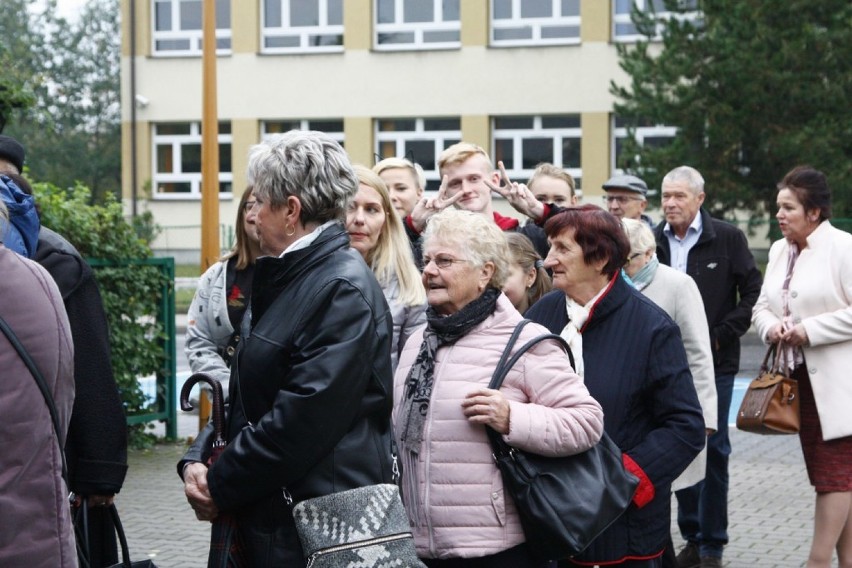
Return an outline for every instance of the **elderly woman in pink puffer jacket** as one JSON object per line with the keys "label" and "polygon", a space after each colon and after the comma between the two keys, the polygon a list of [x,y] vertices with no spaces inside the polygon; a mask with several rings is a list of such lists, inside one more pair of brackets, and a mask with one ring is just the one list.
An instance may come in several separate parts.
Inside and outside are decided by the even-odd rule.
{"label": "elderly woman in pink puffer jacket", "polygon": [[[415,536],[418,554],[429,567],[463,566],[475,558],[477,566],[522,568],[546,565],[535,558],[524,542],[525,538],[514,504],[504,489],[501,475],[492,459],[485,424],[500,432],[508,443],[523,450],[547,456],[563,456],[583,452],[598,442],[603,432],[603,414],[600,406],[589,394],[580,377],[572,370],[568,357],[555,342],[541,342],[520,359],[507,376],[500,391],[486,388],[508,339],[522,317],[500,290],[508,272],[509,249],[502,231],[487,217],[464,211],[446,210],[431,219],[424,235],[423,279],[429,305],[427,325],[411,335],[401,356],[395,379],[394,425],[403,469],[403,495]],[[518,340],[518,346],[547,331],[536,323],[525,326]]]}

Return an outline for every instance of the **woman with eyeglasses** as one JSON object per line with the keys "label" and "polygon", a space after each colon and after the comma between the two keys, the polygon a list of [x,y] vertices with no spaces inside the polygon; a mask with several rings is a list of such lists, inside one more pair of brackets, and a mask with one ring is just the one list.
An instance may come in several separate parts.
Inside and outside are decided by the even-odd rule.
{"label": "woman with eyeglasses", "polygon": [[201,276],[196,292],[188,311],[188,320],[185,339],[185,351],[192,373],[204,372],[221,382],[227,400],[231,358],[240,339],[240,323],[249,305],[255,262],[260,253],[259,243],[255,226],[254,202],[252,188],[248,187],[244,192],[238,206],[235,227],[235,241],[231,250]]}
{"label": "woman with eyeglasses", "polygon": [[352,166],[359,180],[359,188],[347,211],[346,224],[352,248],[358,251],[373,271],[383,291],[393,317],[393,332],[391,350],[392,369],[396,369],[399,353],[414,330],[425,322],[426,296],[399,216],[395,211],[386,185],[380,176],[364,166]]}
{"label": "woman with eyeglasses", "polygon": [[[624,218],[622,223],[630,243],[630,255],[624,269],[636,289],[664,310],[679,326],[693,381],[703,413],[706,434],[711,435],[717,428],[717,397],[710,336],[702,298],[694,280],[686,274],[660,263],[656,256],[656,240],[650,228],[642,221]],[[704,479],[707,459],[705,447],[686,469],[672,484],[672,491],[677,491],[694,485]],[[676,561],[671,542],[665,552],[673,567]]]}
{"label": "woman with eyeglasses", "polygon": [[[501,290],[507,277],[509,252],[505,235],[491,219],[468,211],[447,209],[431,218],[424,234],[424,268],[422,277],[428,299],[427,324],[415,332],[403,350],[394,381],[394,423],[402,469],[402,489],[419,556],[429,568],[443,567],[520,568],[547,566],[527,545],[515,505],[505,489],[486,434],[486,425],[500,433],[509,444],[523,450],[549,456],[573,455],[594,446],[602,436],[603,416],[599,405],[589,394],[580,377],[571,368],[567,354],[553,341],[542,342],[523,355],[507,376],[500,391],[487,388],[505,346],[522,317]],[[547,331],[543,327],[532,323],[523,328],[517,346]]]}

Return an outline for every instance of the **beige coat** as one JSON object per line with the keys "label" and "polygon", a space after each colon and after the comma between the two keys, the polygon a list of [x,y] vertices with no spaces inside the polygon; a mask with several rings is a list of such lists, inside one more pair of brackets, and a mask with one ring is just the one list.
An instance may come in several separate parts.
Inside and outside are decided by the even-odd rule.
{"label": "beige coat", "polygon": [[[718,405],[713,362],[709,331],[702,299],[696,283],[691,277],[668,266],[659,264],[651,283],[641,292],[664,310],[679,326],[694,384],[702,410],[706,428],[716,430],[718,422]],[[676,491],[693,485],[704,479],[706,467],[706,444],[705,447],[676,480],[672,484],[672,490]]]}
{"label": "beige coat", "polygon": [[[823,221],[807,239],[808,245],[800,254],[794,269],[790,285],[790,308],[794,323],[803,323],[810,343],[803,349],[812,386],[824,439],[829,440],[852,435],[852,420],[848,417],[852,406],[852,280],[852,235],[834,228],[828,221]],[[789,243],[785,238],[772,244],[763,285],[759,298],[754,308],[752,321],[764,342],[769,330],[780,321],[783,313],[782,289],[788,257]]]}

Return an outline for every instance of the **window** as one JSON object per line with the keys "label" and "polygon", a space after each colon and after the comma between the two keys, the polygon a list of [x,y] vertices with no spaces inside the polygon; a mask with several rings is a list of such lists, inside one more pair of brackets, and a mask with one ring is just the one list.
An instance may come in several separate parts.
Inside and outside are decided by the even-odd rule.
{"label": "window", "polygon": [[[165,123],[155,124],[153,128],[153,150],[154,162],[153,193],[155,198],[172,199],[201,198],[201,124],[197,122],[185,123]],[[218,125],[219,159],[219,179],[220,197],[231,197],[232,188],[231,137],[230,123],[224,121]]]}
{"label": "window", "polygon": [[269,53],[343,52],[343,0],[262,0],[261,28],[262,32],[262,40],[261,52]]}
{"label": "window", "polygon": [[[669,144],[677,133],[677,127],[653,125],[645,120],[635,127],[634,140],[641,146],[647,146],[657,148]],[[613,153],[614,159],[614,165],[613,169],[616,175],[624,173],[624,168],[629,166],[638,165],[637,156],[630,156],[625,153],[625,142],[628,138],[628,124],[622,119],[616,117],[614,121],[613,138],[614,149]]]}
{"label": "window", "polygon": [[580,42],[580,0],[491,0],[491,46],[555,45],[576,44]]}
{"label": "window", "polygon": [[581,127],[579,115],[550,115],[546,116],[516,116],[494,117],[492,131],[495,167],[498,161],[502,161],[510,178],[514,181],[526,181],[539,163],[548,162],[564,169],[573,177],[579,187],[582,176],[581,163]]}
{"label": "window", "polygon": [[654,34],[652,38],[659,41],[665,21],[671,18],[696,21],[700,18],[697,11],[697,0],[680,0],[680,5],[689,12],[683,14],[668,11],[665,6],[665,0],[615,0],[613,4],[613,36],[616,41],[630,42],[648,38],[637,29],[631,18],[631,11],[634,5],[639,11],[653,16],[657,21]]}
{"label": "window", "polygon": [[460,0],[374,0],[376,22],[374,28],[374,45],[377,50],[412,50],[460,48]]}
{"label": "window", "polygon": [[415,118],[410,119],[380,119],[376,121],[376,147],[377,161],[389,157],[405,157],[421,166],[425,173],[427,181],[426,190],[437,191],[440,186],[440,177],[437,167],[437,158],[443,150],[461,140],[461,126],[459,118]]}
{"label": "window", "polygon": [[309,120],[281,120],[263,121],[261,137],[264,140],[268,138],[273,134],[285,133],[291,130],[311,130],[322,131],[343,146],[344,140],[343,121],[339,119],[313,119]]}
{"label": "window", "polygon": [[[158,56],[199,56],[202,52],[202,0],[152,0],[153,38],[153,53]],[[215,0],[216,19],[216,40],[217,54],[228,54],[231,49],[231,19],[230,0]]]}

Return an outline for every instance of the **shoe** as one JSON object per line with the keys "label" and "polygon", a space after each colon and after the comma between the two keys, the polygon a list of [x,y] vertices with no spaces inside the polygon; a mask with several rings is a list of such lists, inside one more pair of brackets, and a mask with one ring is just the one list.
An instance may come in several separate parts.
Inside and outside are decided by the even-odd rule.
{"label": "shoe", "polygon": [[677,568],[702,568],[703,566],[702,559],[699,554],[699,548],[697,544],[689,541],[676,556],[676,564]]}
{"label": "shoe", "polygon": [[722,558],[716,557],[705,556],[700,558],[700,568],[723,568]]}

